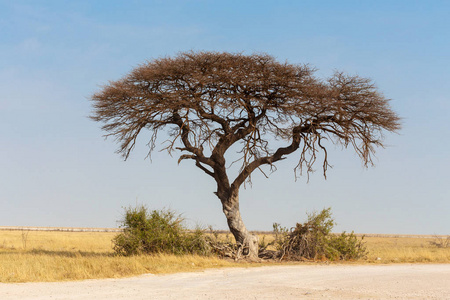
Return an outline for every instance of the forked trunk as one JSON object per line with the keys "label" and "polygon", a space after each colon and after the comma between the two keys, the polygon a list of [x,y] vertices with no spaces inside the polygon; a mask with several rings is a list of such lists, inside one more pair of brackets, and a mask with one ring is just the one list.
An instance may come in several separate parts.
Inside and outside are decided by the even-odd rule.
{"label": "forked trunk", "polygon": [[227,219],[228,226],[235,239],[238,246],[238,250],[237,257],[239,259],[243,256],[248,258],[251,260],[258,260],[258,237],[250,233],[246,228],[241,217],[239,209],[239,198],[236,194],[225,201],[222,201],[223,207],[223,211]]}

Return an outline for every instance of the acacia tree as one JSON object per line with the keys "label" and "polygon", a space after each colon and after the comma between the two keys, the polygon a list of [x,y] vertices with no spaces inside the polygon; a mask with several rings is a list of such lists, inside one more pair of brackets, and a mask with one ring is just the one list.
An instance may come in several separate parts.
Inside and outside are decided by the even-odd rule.
{"label": "acacia tree", "polygon": [[[295,170],[300,171],[304,168],[310,172],[321,151],[320,159],[325,176],[329,164],[324,140],[352,147],[366,166],[371,164],[375,146],[383,146],[383,131],[395,131],[400,128],[398,116],[392,111],[386,98],[380,93],[369,79],[337,72],[326,81],[314,77],[314,70],[307,65],[298,65],[277,62],[273,57],[265,54],[245,55],[241,54],[210,52],[186,52],[173,57],[157,59],[143,64],[121,79],[108,84],[92,97],[94,109],[91,119],[103,123],[102,128],[120,144],[119,151],[127,159],[135,145],[136,139],[142,130],[149,130],[152,134],[149,141],[150,153],[154,149],[158,134],[162,129],[170,136],[164,148],[167,152],[180,151],[179,162],[183,160],[193,160],[198,168],[214,179],[217,184],[216,196],[220,199],[230,230],[234,236],[242,254],[255,258],[258,253],[257,237],[248,232],[241,217],[239,209],[239,190],[242,184],[250,179],[252,172],[265,165],[273,169],[275,163],[297,151],[297,160]],[[241,166],[236,178],[230,178],[227,172],[226,155],[232,147],[237,150]],[[275,140],[284,144],[271,149]]]}

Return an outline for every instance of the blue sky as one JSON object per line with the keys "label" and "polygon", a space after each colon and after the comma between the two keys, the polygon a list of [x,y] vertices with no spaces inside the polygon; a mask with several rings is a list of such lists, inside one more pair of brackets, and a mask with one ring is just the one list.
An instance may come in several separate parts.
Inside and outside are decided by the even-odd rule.
{"label": "blue sky", "polygon": [[115,153],[116,146],[112,139],[104,140],[98,125],[87,118],[91,111],[90,96],[110,80],[117,80],[144,61],[189,50],[224,51],[251,53],[265,52],[290,63],[308,63],[317,68],[317,75],[325,77],[337,70],[372,78],[384,95],[392,100],[391,105],[402,118],[403,128],[399,134],[386,134],[386,149],[377,149],[376,167],[365,169],[351,149],[333,148],[330,153],[331,168],[326,181],[320,173],[320,163],[307,184],[306,176],[294,181],[295,156],[283,161],[269,180],[255,174],[253,187],[241,191],[241,211],[249,230],[271,230],[273,221],[289,227],[305,219],[305,212],[332,206],[337,225],[336,230],[372,233],[449,234],[450,224],[449,126],[450,94],[450,3],[446,1],[128,1],[4,1],[0,0],[0,226],[60,226],[115,227],[125,206],[143,203],[156,210],[167,206],[181,213],[191,222],[226,229],[226,222],[212,180],[188,161],[177,166],[177,159],[155,151],[152,161],[145,159],[147,148],[143,139],[127,162]]}

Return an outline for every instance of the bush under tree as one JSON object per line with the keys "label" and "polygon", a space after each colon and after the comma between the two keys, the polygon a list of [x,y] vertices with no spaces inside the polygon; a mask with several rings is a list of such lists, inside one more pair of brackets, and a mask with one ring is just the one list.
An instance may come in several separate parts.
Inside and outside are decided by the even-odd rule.
{"label": "bush under tree", "polygon": [[116,236],[113,240],[113,248],[116,253],[122,255],[148,254],[157,253],[187,254],[210,255],[211,249],[204,233],[201,229],[189,230],[182,224],[184,220],[181,216],[170,210],[154,210],[150,211],[144,206],[140,206],[136,208],[126,208],[124,218],[122,221],[123,232]]}
{"label": "bush under tree", "polygon": [[[302,224],[298,223],[290,230],[275,223],[274,228],[275,239],[272,243],[265,245],[260,253],[260,257],[267,258],[276,258],[282,260],[351,260],[365,257],[367,253],[363,240],[356,237],[352,231],[349,235],[345,232],[337,236],[331,232],[336,223],[332,217],[331,208],[327,208],[318,213],[314,213],[308,214],[307,221]],[[271,251],[264,249],[273,244],[278,251]]]}

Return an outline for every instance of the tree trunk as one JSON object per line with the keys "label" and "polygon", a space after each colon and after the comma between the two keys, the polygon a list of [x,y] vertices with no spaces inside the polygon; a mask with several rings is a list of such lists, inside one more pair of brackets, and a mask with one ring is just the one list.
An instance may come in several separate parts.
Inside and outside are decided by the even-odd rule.
{"label": "tree trunk", "polygon": [[223,211],[226,217],[229,228],[231,232],[235,238],[238,248],[237,259],[241,258],[241,256],[247,257],[251,260],[258,260],[258,237],[250,233],[246,228],[241,217],[239,209],[239,199],[238,195],[233,195],[227,199],[222,201]]}

